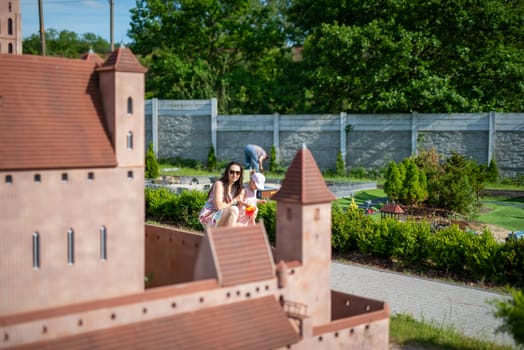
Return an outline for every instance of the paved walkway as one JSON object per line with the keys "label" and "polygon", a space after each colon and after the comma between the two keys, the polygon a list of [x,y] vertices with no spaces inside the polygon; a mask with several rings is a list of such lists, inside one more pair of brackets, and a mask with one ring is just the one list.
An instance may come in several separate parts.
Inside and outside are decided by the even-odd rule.
{"label": "paved walkway", "polygon": [[516,346],[511,336],[500,333],[495,334],[494,330],[501,323],[492,315],[493,307],[485,302],[488,300],[508,298],[504,295],[475,288],[471,288],[450,283],[441,282],[363,266],[333,262],[331,268],[332,289],[344,292],[387,302],[390,307],[391,314],[399,313],[412,315],[416,319],[437,324],[443,326],[450,326],[467,336],[480,339],[492,341],[501,344]]}

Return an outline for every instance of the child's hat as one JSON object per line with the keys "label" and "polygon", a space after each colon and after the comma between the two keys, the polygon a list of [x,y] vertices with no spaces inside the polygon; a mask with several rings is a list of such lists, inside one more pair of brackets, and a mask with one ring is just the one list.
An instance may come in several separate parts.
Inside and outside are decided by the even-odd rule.
{"label": "child's hat", "polygon": [[255,184],[258,190],[264,190],[265,178],[265,176],[261,173],[254,173],[251,175],[251,179]]}

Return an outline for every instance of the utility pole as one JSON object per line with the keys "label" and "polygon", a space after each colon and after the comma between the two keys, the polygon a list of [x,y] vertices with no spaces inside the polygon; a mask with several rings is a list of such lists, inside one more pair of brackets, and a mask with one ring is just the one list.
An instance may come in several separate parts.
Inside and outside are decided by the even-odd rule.
{"label": "utility pole", "polygon": [[42,56],[45,56],[46,54],[45,34],[44,22],[43,18],[43,7],[42,0],[38,0],[39,10],[39,18],[40,30],[41,50]]}
{"label": "utility pole", "polygon": [[114,21],[113,23],[114,15],[114,5],[113,1],[115,0],[109,0],[110,8],[110,42],[111,52],[115,51],[114,50]]}

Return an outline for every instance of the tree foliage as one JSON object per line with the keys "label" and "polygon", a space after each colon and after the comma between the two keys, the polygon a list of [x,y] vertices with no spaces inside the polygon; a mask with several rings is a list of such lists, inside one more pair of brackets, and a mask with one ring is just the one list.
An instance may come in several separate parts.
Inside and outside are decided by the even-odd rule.
{"label": "tree foliage", "polygon": [[[479,199],[480,193],[492,175],[488,171],[489,166],[478,163],[455,152],[445,159],[433,149],[429,151],[423,151],[417,156],[405,158],[400,163],[390,162],[386,172],[384,187],[385,193],[393,200],[409,205],[415,205],[422,203],[435,207],[446,209],[463,214],[469,214],[480,204]],[[492,167],[497,166],[494,162]]]}
{"label": "tree foliage", "polygon": [[[131,12],[130,47],[148,69],[146,77],[146,98],[179,99],[218,99],[220,113],[287,113],[408,113],[414,111],[425,113],[470,112],[522,112],[524,108],[524,5],[521,0],[452,0],[448,1],[364,0],[327,1],[321,0],[138,0]],[[109,51],[107,42],[89,33],[79,37],[74,32],[47,30],[48,55],[76,57],[92,48],[97,54]],[[40,53],[39,36],[35,34],[24,40],[24,52],[34,54]],[[430,188],[431,175],[427,174]]]}
{"label": "tree foliage", "polygon": [[[87,33],[80,35],[74,32],[66,30],[58,31],[52,28],[45,31],[46,55],[53,56],[57,56],[71,58],[78,58],[92,50],[98,54],[110,52],[110,45],[105,39],[92,33]],[[30,54],[37,55],[41,54],[41,45],[40,36],[37,32],[24,39],[23,44],[23,50],[24,54]]]}
{"label": "tree foliage", "polygon": [[386,171],[386,175],[385,179],[384,190],[388,197],[394,201],[398,201],[401,196],[402,186],[405,178],[401,177],[401,173],[399,170],[399,166],[393,161],[389,163]]}
{"label": "tree foliage", "polygon": [[289,17],[303,35],[296,38],[304,41],[304,60],[309,81],[308,95],[312,106],[316,111],[381,112],[470,112],[490,110],[507,111],[523,111],[524,103],[518,96],[524,94],[524,57],[521,53],[524,45],[524,7],[521,1],[488,0],[480,2],[471,0],[433,1],[413,1],[393,0],[385,2],[376,0],[332,2],[325,0],[296,0],[289,10]]}
{"label": "tree foliage", "polygon": [[134,52],[143,56],[149,68],[147,79],[147,87],[148,95],[160,98],[183,99],[196,99],[217,97],[220,110],[224,112],[240,112],[245,111],[272,112],[276,109],[275,101],[283,98],[278,96],[279,83],[288,84],[283,78],[283,63],[292,59],[285,45],[285,32],[278,1],[238,0],[229,1],[219,0],[138,0],[136,8],[131,10],[132,16],[131,29],[128,35],[134,40],[130,47]]}

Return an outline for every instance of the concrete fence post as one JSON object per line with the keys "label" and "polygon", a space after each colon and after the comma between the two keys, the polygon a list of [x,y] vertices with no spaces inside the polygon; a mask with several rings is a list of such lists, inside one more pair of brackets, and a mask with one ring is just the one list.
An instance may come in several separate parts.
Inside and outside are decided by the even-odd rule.
{"label": "concrete fence post", "polygon": [[347,113],[345,112],[341,112],[340,115],[340,150],[342,158],[344,162],[345,167],[347,168],[346,150],[347,138],[347,129],[346,131],[347,123]]}
{"label": "concrete fence post", "polygon": [[493,158],[493,156],[495,153],[495,147],[496,125],[496,112],[492,110],[489,114],[488,131],[488,155],[487,153],[488,164],[490,163]]}
{"label": "concrete fence post", "polygon": [[417,155],[418,153],[418,147],[417,143],[418,137],[418,113],[416,112],[412,112],[411,117],[411,154],[413,155]]}
{"label": "concrete fence post", "polygon": [[218,112],[217,103],[217,99],[212,97],[210,101],[211,105],[211,143],[213,147],[216,156],[218,154],[217,143],[217,116]]}
{"label": "concrete fence post", "polygon": [[280,160],[280,137],[279,139],[280,131],[280,117],[279,113],[274,113],[273,116],[273,144],[275,148],[275,157],[276,159],[274,160],[276,164],[279,164]]}
{"label": "concrete fence post", "polygon": [[157,158],[158,158],[159,147],[158,142],[158,100],[157,98],[153,98],[151,102],[152,116],[151,124],[152,130],[152,141],[154,153]]}

